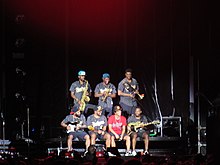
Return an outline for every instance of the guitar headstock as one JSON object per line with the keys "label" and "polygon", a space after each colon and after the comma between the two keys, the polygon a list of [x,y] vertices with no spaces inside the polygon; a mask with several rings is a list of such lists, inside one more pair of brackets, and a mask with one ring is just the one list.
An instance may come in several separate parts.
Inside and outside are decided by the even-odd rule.
{"label": "guitar headstock", "polygon": [[153,123],[151,124],[160,124],[160,120],[155,120],[151,122]]}

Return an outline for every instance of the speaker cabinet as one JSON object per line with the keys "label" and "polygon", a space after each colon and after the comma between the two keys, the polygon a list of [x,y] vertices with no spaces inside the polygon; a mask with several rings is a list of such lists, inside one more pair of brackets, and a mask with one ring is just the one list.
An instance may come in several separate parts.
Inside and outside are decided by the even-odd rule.
{"label": "speaker cabinet", "polygon": [[181,137],[182,135],[181,121],[181,117],[162,117],[162,132],[161,130],[162,136],[169,137]]}

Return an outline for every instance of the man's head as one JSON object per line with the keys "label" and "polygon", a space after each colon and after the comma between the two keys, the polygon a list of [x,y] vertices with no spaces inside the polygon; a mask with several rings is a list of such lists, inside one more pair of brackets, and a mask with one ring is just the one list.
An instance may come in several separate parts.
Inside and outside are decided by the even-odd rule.
{"label": "man's head", "polygon": [[108,73],[104,73],[102,76],[103,82],[106,84],[108,84],[110,80],[110,75]]}
{"label": "man's head", "polygon": [[71,109],[73,110],[69,113],[73,115],[74,115],[78,117],[81,115],[81,111],[80,111],[78,106],[75,106]]}
{"label": "man's head", "polygon": [[125,70],[125,76],[129,81],[132,77],[132,69],[129,68]]}
{"label": "man's head", "polygon": [[103,108],[101,106],[97,106],[94,110],[94,114],[98,115],[96,116],[101,116]]}
{"label": "man's head", "polygon": [[115,107],[114,105],[114,114],[118,116],[121,116],[122,110],[121,106],[120,105],[116,105]]}
{"label": "man's head", "polygon": [[85,81],[83,80],[85,80],[86,72],[82,70],[81,69],[78,73],[78,76],[79,80]]}
{"label": "man's head", "polygon": [[140,107],[136,107],[135,112],[135,116],[139,117],[142,113],[142,111]]}

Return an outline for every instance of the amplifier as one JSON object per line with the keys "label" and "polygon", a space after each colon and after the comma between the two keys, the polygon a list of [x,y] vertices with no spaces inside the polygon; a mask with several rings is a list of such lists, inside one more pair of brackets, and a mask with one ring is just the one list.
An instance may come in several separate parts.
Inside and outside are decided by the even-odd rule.
{"label": "amplifier", "polygon": [[182,130],[181,117],[162,117],[162,130],[161,132],[162,136],[169,137],[182,137]]}

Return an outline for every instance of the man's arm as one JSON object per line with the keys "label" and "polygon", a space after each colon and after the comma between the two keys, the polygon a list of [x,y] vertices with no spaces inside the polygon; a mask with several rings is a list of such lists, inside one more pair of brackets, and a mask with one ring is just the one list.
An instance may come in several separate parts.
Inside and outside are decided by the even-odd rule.
{"label": "man's arm", "polygon": [[135,97],[131,94],[122,92],[121,90],[118,90],[118,95],[120,96],[133,97]]}
{"label": "man's arm", "polygon": [[126,130],[126,126],[124,124],[122,127],[122,131],[120,139],[122,139],[124,136]]}
{"label": "man's arm", "polygon": [[119,135],[112,129],[112,124],[109,124],[108,128],[109,126],[109,131],[114,134],[116,139],[119,139]]}
{"label": "man's arm", "polygon": [[80,104],[80,100],[75,96],[74,92],[71,92],[71,96],[74,100]]}

